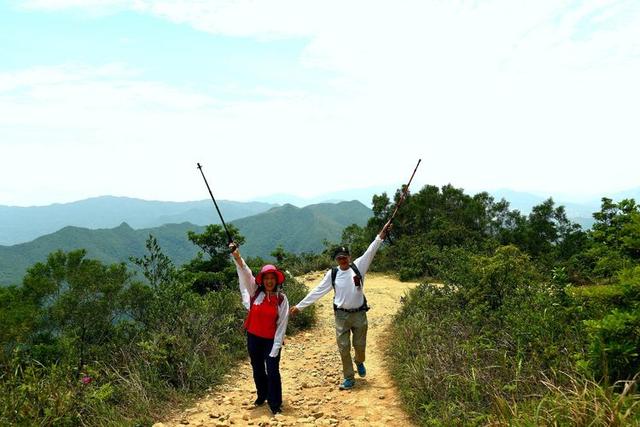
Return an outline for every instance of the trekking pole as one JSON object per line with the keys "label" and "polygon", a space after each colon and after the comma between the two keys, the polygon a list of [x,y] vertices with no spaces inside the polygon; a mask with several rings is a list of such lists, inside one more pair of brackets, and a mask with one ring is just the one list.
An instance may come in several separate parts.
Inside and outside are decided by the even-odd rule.
{"label": "trekking pole", "polygon": [[[224,229],[227,235],[229,244],[233,243],[233,240],[231,235],[222,216],[222,215],[215,199],[206,178],[203,172],[202,167],[199,162],[198,164],[197,162],[197,167],[200,171],[215,207],[222,223]],[[235,249],[231,251],[235,251]]]}
{"label": "trekking pole", "polygon": [[399,208],[403,203],[408,193],[409,187],[421,162],[421,159],[419,159],[417,164],[411,176],[409,181],[405,187],[400,199],[396,205],[395,209],[390,218],[388,222],[390,223],[394,218],[398,212]]}

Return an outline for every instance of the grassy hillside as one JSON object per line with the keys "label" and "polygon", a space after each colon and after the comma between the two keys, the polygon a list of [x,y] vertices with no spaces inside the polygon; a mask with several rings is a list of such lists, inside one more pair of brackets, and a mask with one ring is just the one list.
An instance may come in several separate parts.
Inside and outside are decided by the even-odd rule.
{"label": "grassy hillside", "polygon": [[[45,260],[48,254],[58,249],[67,251],[82,248],[88,250],[88,257],[98,259],[106,263],[127,262],[130,256],[141,256],[145,251],[145,241],[149,234],[153,234],[158,240],[165,253],[179,266],[195,256],[198,250],[187,238],[187,231],[201,232],[203,227],[186,222],[136,230],[125,222],[115,228],[94,230],[70,226],[48,235],[40,237],[31,242],[10,246],[0,246],[0,284],[4,285],[18,283],[28,267],[39,261]],[[272,251],[279,245],[292,252],[315,251],[321,249],[323,240],[339,241],[343,228],[353,223],[364,225],[371,214],[370,210],[359,202],[311,205],[301,209],[290,205],[274,208],[268,211],[254,216],[233,221],[247,239],[242,253],[247,256],[260,256],[269,258]]]}
{"label": "grassy hillside", "polygon": [[196,253],[196,247],[187,240],[186,235],[188,230],[201,231],[203,227],[187,223],[166,225],[154,228],[135,230],[124,223],[115,228],[92,230],[84,228],[69,226],[49,235],[43,236],[31,242],[10,246],[0,246],[0,284],[11,284],[19,282],[27,268],[39,261],[44,261],[49,253],[59,249],[66,251],[83,248],[87,250],[88,257],[98,259],[106,263],[123,262],[128,262],[129,256],[141,256],[145,251],[145,241],[150,233],[154,235],[168,255],[179,265],[192,258]]}
{"label": "grassy hillside", "polygon": [[[94,229],[115,227],[124,222],[137,229],[142,228],[157,227],[164,224],[189,222],[200,225],[220,222],[210,199],[188,202],[175,202],[151,201],[122,197],[104,196],[63,204],[35,207],[20,207],[0,206],[0,245],[10,245],[27,242],[44,235],[55,232],[67,226],[84,227]],[[273,204],[254,202],[240,202],[222,200],[218,202],[225,215],[225,219],[230,221],[236,219],[257,214],[272,208]]]}
{"label": "grassy hillside", "polygon": [[282,245],[286,251],[297,253],[306,252],[317,252],[323,248],[323,240],[338,241],[341,237],[342,230],[347,226],[353,224],[364,225],[372,214],[371,210],[358,201],[334,203],[325,203],[299,208],[289,204],[272,209],[264,213],[233,221],[243,235],[247,237],[247,241],[243,248],[243,254],[267,256],[277,245]]}

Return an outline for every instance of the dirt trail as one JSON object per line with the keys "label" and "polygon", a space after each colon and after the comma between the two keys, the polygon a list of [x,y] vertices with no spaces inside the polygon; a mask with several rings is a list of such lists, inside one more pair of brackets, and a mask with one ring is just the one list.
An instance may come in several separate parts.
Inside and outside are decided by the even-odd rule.
{"label": "dirt trail", "polygon": [[[281,358],[281,372],[283,384],[283,412],[273,417],[267,404],[257,408],[253,407],[255,389],[248,359],[239,366],[238,373],[227,377],[227,382],[210,395],[168,422],[158,423],[153,427],[186,425],[201,426],[260,425],[264,426],[323,425],[346,426],[404,426],[413,424],[401,408],[397,392],[384,368],[383,349],[386,328],[400,304],[400,297],[416,284],[403,283],[392,277],[373,273],[367,275],[366,288],[367,300],[372,308],[368,313],[369,325],[367,355],[367,377],[362,379],[356,376],[356,387],[348,391],[339,391],[338,386],[342,379],[340,358],[336,346],[331,292],[318,302],[318,324],[310,330],[286,339]],[[321,274],[306,275],[301,279],[311,288],[319,282]]]}

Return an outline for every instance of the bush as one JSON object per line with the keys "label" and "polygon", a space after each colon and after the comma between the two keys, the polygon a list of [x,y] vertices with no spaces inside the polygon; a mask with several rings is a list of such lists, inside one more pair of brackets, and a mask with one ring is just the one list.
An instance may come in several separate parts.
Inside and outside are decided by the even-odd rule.
{"label": "bush", "polygon": [[459,251],[456,266],[442,271],[446,283],[442,286],[423,284],[411,291],[395,318],[391,342],[388,352],[392,372],[410,412],[424,425],[471,424],[486,423],[490,418],[497,398],[512,402],[526,401],[530,395],[543,392],[542,375],[553,378],[558,370],[572,368],[574,354],[582,352],[581,323],[577,321],[561,286],[544,280],[526,255],[513,246],[498,248],[492,256],[479,256]]}
{"label": "bush", "polygon": [[601,319],[615,308],[624,306],[625,302],[625,288],[619,285],[612,284],[608,285],[597,285],[571,286],[567,287],[567,294],[571,299],[576,311],[581,312],[581,318],[588,319]]}
{"label": "bush", "polygon": [[618,275],[619,283],[610,285],[588,286],[572,288],[570,292],[576,304],[576,308],[582,311],[586,330],[586,340],[588,344],[588,353],[578,360],[580,370],[598,379],[604,379],[608,384],[621,380],[626,380],[634,376],[640,369],[640,267],[622,270]]}
{"label": "bush", "polygon": [[585,321],[589,343],[587,358],[583,363],[598,378],[604,378],[608,383],[633,378],[640,370],[640,311],[628,312],[616,310],[602,319]]}
{"label": "bush", "polygon": [[[289,318],[287,334],[292,334],[305,329],[309,328],[314,325],[316,318],[316,305],[314,304],[301,311],[294,317]],[[290,307],[292,307],[303,299],[308,293],[309,289],[302,283],[289,274],[288,273],[284,291],[288,299]]]}
{"label": "bush", "polygon": [[[0,290],[0,320],[10,328],[0,328],[0,425],[30,425],[36,422],[43,425],[149,425],[153,419],[167,410],[166,400],[180,403],[220,382],[226,372],[246,354],[245,336],[242,325],[247,312],[242,305],[234,266],[227,264],[217,271],[197,270],[193,266],[211,266],[202,256],[185,269],[176,270],[151,237],[147,244],[151,255],[134,260],[141,268],[149,284],[137,282],[122,264],[107,266],[98,261],[86,259],[84,251],[54,253],[43,263],[36,264],[29,272],[22,286]],[[292,303],[299,301],[307,292],[306,288],[289,275],[285,289]],[[314,319],[314,308],[309,308],[290,323],[290,332],[310,326]],[[216,261],[222,266],[224,261],[221,257]]]}

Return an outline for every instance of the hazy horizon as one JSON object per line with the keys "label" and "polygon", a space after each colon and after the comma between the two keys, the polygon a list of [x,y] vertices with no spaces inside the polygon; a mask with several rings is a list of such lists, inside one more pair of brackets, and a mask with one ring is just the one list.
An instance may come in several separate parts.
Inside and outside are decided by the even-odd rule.
{"label": "hazy horizon", "polygon": [[[437,186],[450,184],[457,188],[462,188],[468,194],[475,194],[485,191],[491,194],[507,192],[513,192],[522,195],[530,195],[542,198],[552,197],[556,201],[579,203],[597,202],[603,197],[614,197],[623,192],[640,191],[640,186],[599,193],[584,195],[547,192],[531,190],[518,190],[508,187],[489,189],[469,189],[448,183]],[[352,193],[361,192],[376,188],[389,188],[388,194],[396,188],[392,183],[387,186],[382,185],[370,187],[352,188],[345,188],[327,192],[311,194],[299,194],[288,192],[276,192],[254,196],[249,198],[225,198],[215,196],[217,200],[222,200],[234,202],[254,202],[277,203],[267,201],[276,198],[291,198],[294,202],[300,200],[316,203],[332,199],[349,201],[345,199],[336,199],[333,195],[340,192]],[[204,194],[199,198],[188,199],[146,198],[123,194],[99,194],[65,200],[59,200],[37,204],[19,205],[0,202],[0,206],[11,207],[41,207],[60,204],[67,204],[95,198],[108,197],[135,199],[152,202],[180,203],[210,200],[203,183]],[[422,186],[412,184],[411,191],[416,193]],[[428,186],[437,184],[424,184]],[[374,191],[370,194],[378,194]]]}

